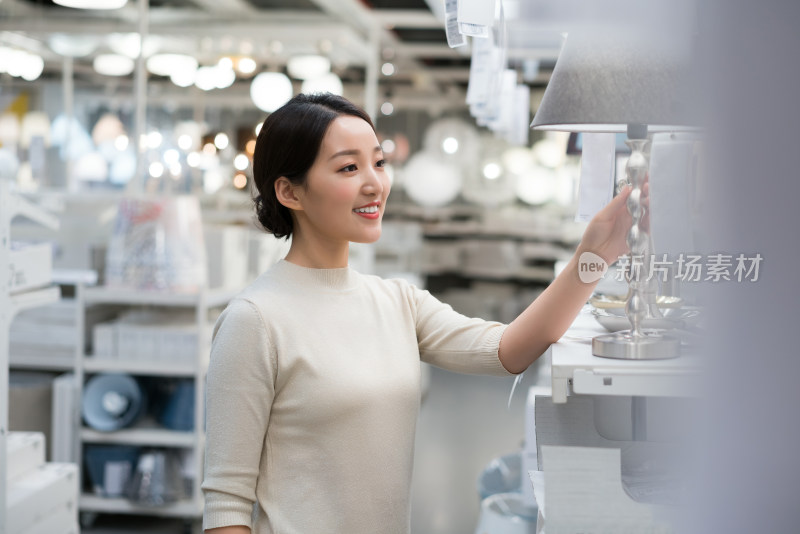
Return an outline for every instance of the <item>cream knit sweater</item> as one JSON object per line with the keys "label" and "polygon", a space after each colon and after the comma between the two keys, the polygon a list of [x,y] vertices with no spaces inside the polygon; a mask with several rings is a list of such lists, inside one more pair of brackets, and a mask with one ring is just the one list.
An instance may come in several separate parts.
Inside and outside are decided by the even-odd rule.
{"label": "cream knit sweater", "polygon": [[310,269],[281,260],[234,299],[216,322],[207,381],[207,429],[204,490],[205,498],[204,529],[240,524],[250,526],[255,534],[406,534],[410,528],[410,488],[415,428],[420,402],[420,360],[457,372],[510,376],[498,359],[499,341],[506,325],[464,317],[426,292],[402,280],[388,280],[360,274],[350,268]]}

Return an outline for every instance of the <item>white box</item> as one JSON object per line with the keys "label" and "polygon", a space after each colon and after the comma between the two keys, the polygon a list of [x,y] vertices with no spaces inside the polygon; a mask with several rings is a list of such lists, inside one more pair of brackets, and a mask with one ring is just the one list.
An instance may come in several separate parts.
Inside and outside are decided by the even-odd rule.
{"label": "white box", "polygon": [[11,293],[21,292],[35,288],[50,285],[52,281],[52,245],[46,244],[25,245],[17,243],[12,245],[10,253],[10,289]]}
{"label": "white box", "polygon": [[7,476],[6,481],[9,485],[13,480],[39,468],[45,464],[45,441],[44,434],[39,432],[9,432],[7,442]]}
{"label": "white box", "polygon": [[93,340],[93,354],[95,358],[106,359],[117,359],[118,355],[117,348],[117,322],[107,322],[101,323],[95,325],[92,332]]}
{"label": "white box", "polygon": [[6,526],[7,532],[12,533],[22,532],[43,521],[51,514],[66,506],[77,509],[79,492],[78,485],[78,469],[76,464],[66,463],[49,463],[24,476],[17,479],[10,484],[7,504],[8,514]]}

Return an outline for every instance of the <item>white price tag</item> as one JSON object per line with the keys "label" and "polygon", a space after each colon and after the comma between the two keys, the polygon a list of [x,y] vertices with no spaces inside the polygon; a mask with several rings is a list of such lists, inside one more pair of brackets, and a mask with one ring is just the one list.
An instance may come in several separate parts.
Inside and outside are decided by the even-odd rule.
{"label": "white price tag", "polygon": [[466,40],[463,34],[460,32],[457,17],[458,6],[459,0],[445,0],[445,27],[447,40],[449,47],[453,48],[463,46],[466,44]]}
{"label": "white price tag", "polygon": [[457,18],[460,32],[464,35],[483,38],[488,38],[490,29],[494,23],[495,9],[495,0],[458,0]]}
{"label": "white price tag", "polygon": [[615,156],[615,149],[616,137],[614,133],[583,133],[583,143],[581,165],[581,173],[579,187],[579,200],[578,211],[575,218],[575,222],[587,222],[612,199],[614,186]]}
{"label": "white price tag", "polygon": [[492,60],[493,46],[490,40],[486,39],[476,39],[472,41],[472,52],[469,77],[466,100],[468,104],[479,106],[485,104],[488,98],[492,66]]}

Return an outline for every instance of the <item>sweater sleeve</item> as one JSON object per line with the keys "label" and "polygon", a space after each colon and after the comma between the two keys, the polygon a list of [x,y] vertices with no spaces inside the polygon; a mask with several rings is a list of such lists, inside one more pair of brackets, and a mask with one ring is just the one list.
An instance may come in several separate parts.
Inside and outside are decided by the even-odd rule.
{"label": "sweater sleeve", "polygon": [[416,330],[421,360],[445,369],[461,373],[506,376],[515,375],[504,368],[498,356],[500,340],[507,325],[493,321],[488,321],[478,318],[469,318],[453,310],[451,306],[440,301],[427,291],[410,285],[416,312]]}
{"label": "sweater sleeve", "polygon": [[244,525],[252,528],[252,513],[256,495],[256,485],[274,392],[275,360],[262,316],[254,304],[239,298],[233,300],[219,317],[214,329],[210,360],[207,376],[206,407],[206,439],[205,472],[202,488],[205,498],[203,529],[227,526]]}

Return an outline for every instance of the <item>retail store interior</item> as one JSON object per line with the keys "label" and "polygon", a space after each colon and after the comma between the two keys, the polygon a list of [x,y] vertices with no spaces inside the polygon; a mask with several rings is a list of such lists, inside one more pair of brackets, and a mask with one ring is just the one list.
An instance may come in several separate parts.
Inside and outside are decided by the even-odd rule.
{"label": "retail store interior", "polygon": [[[360,273],[407,280],[466,316],[510,324],[566,269],[592,217],[630,184],[630,255],[603,267],[595,291],[564,336],[518,378],[460,374],[420,362],[421,391],[410,497],[411,534],[529,534],[547,532],[679,532],[686,487],[685,436],[693,428],[702,343],[709,318],[698,289],[702,282],[753,284],[768,261],[750,247],[719,253],[700,218],[713,200],[705,194],[705,140],[685,84],[698,26],[695,2],[611,2],[528,0],[0,0],[0,477],[0,534],[203,533],[206,378],[215,323],[232,298],[286,256],[292,241],[266,233],[255,218],[253,156],[263,120],[298,93],[334,93],[362,107],[372,118],[391,184],[378,242],[350,244],[349,266]],[[636,262],[656,275],[642,282],[633,275]]]}

